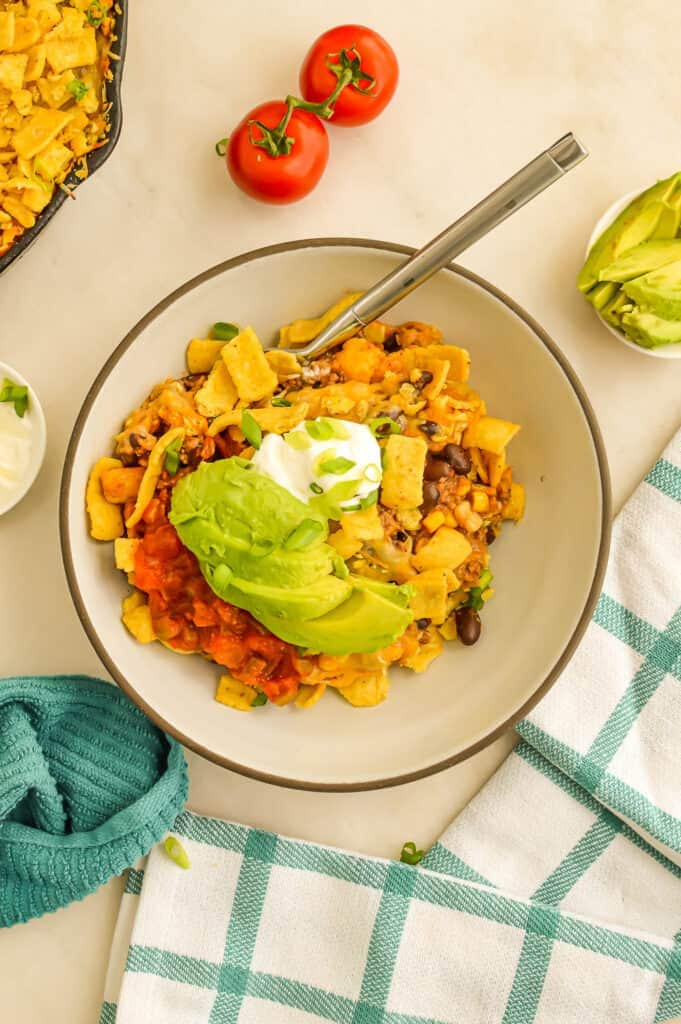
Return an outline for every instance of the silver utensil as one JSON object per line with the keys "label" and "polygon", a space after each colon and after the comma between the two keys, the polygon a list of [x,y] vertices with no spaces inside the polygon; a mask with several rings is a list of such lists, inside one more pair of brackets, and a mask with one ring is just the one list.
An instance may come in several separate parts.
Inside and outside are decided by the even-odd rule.
{"label": "silver utensil", "polygon": [[326,351],[356,333],[394,305],[460,254],[586,158],[588,152],[572,133],[568,133],[530,162],[401,265],[373,286],[334,320],[307,346],[293,350],[298,357],[310,358]]}

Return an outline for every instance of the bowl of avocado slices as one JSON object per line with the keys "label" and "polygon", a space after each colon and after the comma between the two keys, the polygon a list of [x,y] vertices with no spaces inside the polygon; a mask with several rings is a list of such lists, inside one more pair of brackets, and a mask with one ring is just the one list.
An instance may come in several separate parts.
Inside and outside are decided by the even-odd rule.
{"label": "bowl of avocado slices", "polygon": [[629,347],[658,358],[681,358],[681,171],[643,191],[628,194],[612,205],[599,220],[589,241],[587,257],[578,277],[578,287],[608,329]]}

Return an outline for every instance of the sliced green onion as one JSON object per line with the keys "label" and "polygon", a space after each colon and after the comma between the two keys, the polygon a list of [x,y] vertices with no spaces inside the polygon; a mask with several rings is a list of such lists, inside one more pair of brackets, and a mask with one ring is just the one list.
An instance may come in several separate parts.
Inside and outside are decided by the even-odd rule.
{"label": "sliced green onion", "polygon": [[350,432],[345,424],[340,421],[332,419],[326,419],[323,421],[330,425],[332,430],[332,435],[335,439],[346,440],[350,438]]}
{"label": "sliced green onion", "polygon": [[81,101],[89,90],[89,87],[80,79],[75,78],[68,83],[67,87],[77,102]]}
{"label": "sliced green onion", "polygon": [[0,403],[13,403],[16,415],[23,419],[28,407],[28,387],[16,384],[8,378],[4,378],[3,385],[0,391]]}
{"label": "sliced green onion", "polygon": [[312,470],[315,476],[321,476],[322,474],[321,463],[325,461],[334,459],[336,455],[336,448],[329,447],[320,452],[312,462]]}
{"label": "sliced green onion", "polygon": [[259,425],[253,416],[247,409],[243,411],[241,421],[241,430],[245,438],[254,448],[259,449],[262,442],[262,431]]}
{"label": "sliced green onion", "polygon": [[417,849],[415,842],[406,842],[403,846],[400,856],[400,861],[413,866],[418,864],[425,857],[425,851]]}
{"label": "sliced green onion", "polygon": [[360,498],[360,506],[362,510],[369,508],[376,504],[378,500],[378,488],[365,497]]}
{"label": "sliced green onion", "polygon": [[295,430],[284,435],[285,442],[293,449],[299,451],[311,448],[311,443],[310,439],[306,434],[299,430]]}
{"label": "sliced green onion", "polygon": [[342,507],[342,503],[354,497],[361,482],[357,479],[338,481],[322,495],[311,499],[308,504],[328,519],[339,520],[344,513],[350,509]]}
{"label": "sliced green onion", "polygon": [[465,606],[471,607],[474,611],[478,612],[483,608],[484,604],[483,594],[488,588],[493,579],[493,575],[489,569],[484,569],[480,575],[478,586],[471,588],[467,600],[464,602]]}
{"label": "sliced green onion", "polygon": [[44,166],[40,161],[38,157],[36,157],[33,162],[32,173],[33,180],[46,192],[51,194],[54,187],[54,181],[44,172]]}
{"label": "sliced green onion", "polygon": [[387,469],[387,452],[384,447],[381,451],[381,466],[384,471]]}
{"label": "sliced green onion", "polygon": [[309,486],[312,492],[317,495],[323,494],[324,490],[322,486],[315,482],[312,482]]}
{"label": "sliced green onion", "polygon": [[183,437],[179,437],[170,443],[166,449],[164,459],[164,467],[170,475],[176,475],[180,467],[180,461],[179,454],[183,441]]}
{"label": "sliced green onion", "polygon": [[96,28],[100,26],[105,16],[105,12],[101,4],[96,0],[92,0],[86,11],[86,18],[90,25]]}
{"label": "sliced green onion", "polygon": [[321,441],[330,439],[334,436],[333,429],[329,421],[321,419],[321,420],[306,421],[304,425],[307,432],[312,439]]}
{"label": "sliced green onion", "polygon": [[399,423],[387,416],[381,416],[369,420],[367,424],[375,437],[385,437],[391,434],[398,434],[402,432]]}
{"label": "sliced green onion", "polygon": [[342,475],[356,466],[356,462],[341,456],[339,457],[328,459],[320,463],[320,469],[322,474]]}
{"label": "sliced green onion", "polygon": [[489,586],[493,579],[493,576],[489,568],[485,568],[480,575],[478,586],[482,591],[486,590]]}
{"label": "sliced green onion", "polygon": [[349,512],[358,511],[362,509],[361,501],[356,502],[351,505],[345,505],[341,510],[342,514]]}
{"label": "sliced green onion", "polygon": [[268,701],[267,695],[263,692],[259,692],[251,703],[251,707],[256,707],[265,705]]}
{"label": "sliced green onion", "polygon": [[163,844],[163,848],[168,857],[181,868],[186,870],[190,868],[190,862],[188,854],[178,839],[174,836],[170,835],[165,840]]}
{"label": "sliced green onion", "polygon": [[218,140],[215,144],[215,150],[218,156],[223,157],[225,156],[228,142],[229,142],[229,137],[225,137]]}
{"label": "sliced green onion", "polygon": [[240,328],[234,324],[226,322],[217,322],[213,324],[212,331],[213,338],[217,340],[230,341],[240,333]]}
{"label": "sliced green onion", "polygon": [[293,404],[283,396],[277,396],[272,399],[271,404],[274,407],[289,407]]}
{"label": "sliced green onion", "polygon": [[299,550],[307,547],[321,536],[325,530],[319,520],[305,519],[292,531],[283,543],[283,548],[290,551],[295,550]]}
{"label": "sliced green onion", "polygon": [[374,463],[370,463],[365,468],[362,475],[363,479],[371,483],[379,483],[381,479],[381,470],[379,466]]}

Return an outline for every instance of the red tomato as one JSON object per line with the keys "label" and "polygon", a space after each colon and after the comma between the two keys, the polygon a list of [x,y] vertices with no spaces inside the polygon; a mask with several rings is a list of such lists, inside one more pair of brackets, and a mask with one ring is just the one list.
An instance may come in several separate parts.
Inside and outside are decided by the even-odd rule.
{"label": "red tomato", "polygon": [[348,126],[362,125],[374,119],[381,113],[392,97],[397,86],[399,72],[396,55],[385,39],[369,28],[359,25],[343,25],[325,32],[313,44],[305,58],[300,73],[300,86],[303,97],[310,102],[321,103],[331,95],[339,82],[338,74],[331,70],[329,64],[336,66],[341,74],[344,67],[346,79],[354,76],[340,93],[334,105],[334,112],[331,119],[334,124]]}
{"label": "red tomato", "polygon": [[253,122],[260,121],[269,129],[276,129],[286,114],[287,106],[283,101],[275,100],[262,104],[255,108],[243,119],[232,133],[226,150],[226,161],[230,175],[239,188],[254,198],[268,203],[285,204],[301,199],[313,189],[321,177],[327,164],[329,151],[328,137],[323,124],[315,114],[302,110],[293,110],[284,134],[293,141],[288,154],[273,156],[264,148],[253,143],[263,140],[264,132]]}

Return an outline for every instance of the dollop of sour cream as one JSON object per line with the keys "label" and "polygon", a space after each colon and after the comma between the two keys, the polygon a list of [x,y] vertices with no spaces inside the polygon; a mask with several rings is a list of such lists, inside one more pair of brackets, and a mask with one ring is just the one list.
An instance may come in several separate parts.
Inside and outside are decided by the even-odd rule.
{"label": "dollop of sour cream", "polygon": [[33,426],[30,413],[26,413],[22,418],[18,416],[12,403],[0,403],[0,513],[11,506],[18,492],[24,488],[31,459]]}
{"label": "dollop of sour cream", "polygon": [[[321,417],[306,422],[284,436],[271,433],[266,435],[251,461],[258,471],[268,476],[303,502],[327,493],[336,485],[347,481],[349,494],[337,503],[343,508],[354,509],[362,499],[367,499],[379,487],[382,476],[380,447],[368,426],[350,421]],[[354,488],[348,482],[355,482]]]}

